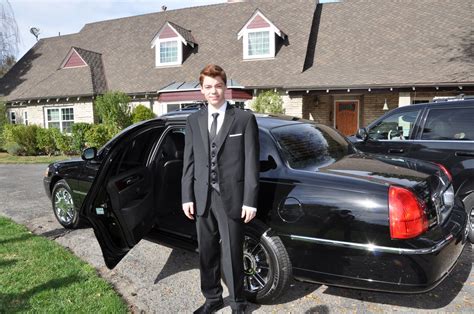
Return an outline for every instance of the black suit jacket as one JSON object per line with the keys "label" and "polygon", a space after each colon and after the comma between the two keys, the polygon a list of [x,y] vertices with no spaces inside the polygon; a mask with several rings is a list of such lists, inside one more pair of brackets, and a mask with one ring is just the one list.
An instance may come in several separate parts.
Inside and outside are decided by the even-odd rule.
{"label": "black suit jacket", "polygon": [[[219,131],[216,138],[218,162],[218,177],[221,198],[228,217],[236,219],[241,217],[242,207],[244,205],[257,208],[257,203],[259,182],[259,146],[258,129],[255,117],[252,113],[232,107],[228,104],[222,127]],[[207,109],[203,109],[190,115],[187,120],[185,139],[185,147],[183,161],[182,194],[182,203],[194,202],[197,215],[201,215],[205,212],[209,188],[209,150],[208,115]]]}

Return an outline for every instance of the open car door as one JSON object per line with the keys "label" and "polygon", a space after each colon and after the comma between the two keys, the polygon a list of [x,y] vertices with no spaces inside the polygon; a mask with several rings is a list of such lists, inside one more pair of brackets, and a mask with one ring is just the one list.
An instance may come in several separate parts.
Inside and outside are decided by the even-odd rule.
{"label": "open car door", "polygon": [[154,156],[157,152],[157,143],[164,130],[164,123],[155,120],[153,124],[149,123],[143,124],[121,133],[117,139],[107,151],[106,155],[101,157],[102,162],[94,181],[83,203],[81,213],[91,224],[102,251],[106,265],[110,269],[114,268],[127,253],[149,232],[156,222],[155,198],[158,187],[155,186],[153,170],[154,164]]}

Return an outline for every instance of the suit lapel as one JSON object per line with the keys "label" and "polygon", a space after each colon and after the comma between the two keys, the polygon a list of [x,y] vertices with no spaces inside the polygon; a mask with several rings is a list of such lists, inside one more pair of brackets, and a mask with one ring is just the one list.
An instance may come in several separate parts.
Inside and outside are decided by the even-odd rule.
{"label": "suit lapel", "polygon": [[217,135],[216,144],[217,144],[218,154],[223,144],[224,143],[230,130],[234,120],[235,119],[234,114],[234,108],[230,107],[229,103],[227,106],[226,113],[224,119],[223,124]]}
{"label": "suit lapel", "polygon": [[198,120],[200,131],[205,149],[206,149],[207,155],[209,155],[209,143],[208,124],[208,113],[207,109],[203,110],[200,110],[200,114],[198,118]]}

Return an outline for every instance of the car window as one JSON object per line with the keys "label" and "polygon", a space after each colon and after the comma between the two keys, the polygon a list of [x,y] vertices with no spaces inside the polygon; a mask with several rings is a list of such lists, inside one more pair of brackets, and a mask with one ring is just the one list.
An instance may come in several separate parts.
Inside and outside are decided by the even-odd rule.
{"label": "car window", "polygon": [[290,166],[295,169],[306,169],[317,168],[339,160],[348,154],[352,151],[352,147],[343,136],[336,131],[328,127],[322,125],[306,124],[297,124],[274,128],[270,131],[277,141],[282,152],[282,156],[286,159]]}
{"label": "car window", "polygon": [[429,140],[474,140],[474,108],[445,108],[443,109],[431,109],[429,110],[425,125],[423,129],[422,139]]}
{"label": "car window", "polygon": [[418,110],[408,111],[393,114],[380,121],[374,126],[370,128],[369,132],[369,138],[375,140],[405,140],[409,138],[414,126],[416,120],[420,112],[419,108]]}
{"label": "car window", "polygon": [[120,153],[118,157],[119,161],[116,168],[112,170],[116,175],[138,167],[147,165],[148,158],[153,147],[153,145],[158,139],[162,132],[162,128],[157,128],[145,132],[135,137],[127,143],[125,145]]}

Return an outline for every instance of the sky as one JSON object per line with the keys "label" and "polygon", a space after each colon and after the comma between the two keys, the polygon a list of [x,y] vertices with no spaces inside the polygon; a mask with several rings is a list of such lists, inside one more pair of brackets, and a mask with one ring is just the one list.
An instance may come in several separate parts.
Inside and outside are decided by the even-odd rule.
{"label": "sky", "polygon": [[19,29],[20,37],[19,52],[17,56],[17,61],[36,43],[36,39],[30,32],[30,28],[35,27],[40,29],[39,38],[44,38],[58,36],[58,34],[65,35],[79,32],[86,23],[156,12],[161,11],[161,8],[164,4],[170,10],[188,7],[227,2],[224,0],[110,0],[8,0],[12,8]]}

